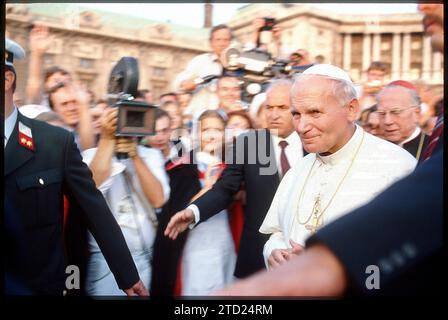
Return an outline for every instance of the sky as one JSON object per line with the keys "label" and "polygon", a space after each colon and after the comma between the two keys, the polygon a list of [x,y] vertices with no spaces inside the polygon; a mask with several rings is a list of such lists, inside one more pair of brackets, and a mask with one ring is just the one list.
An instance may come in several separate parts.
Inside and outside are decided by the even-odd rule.
{"label": "sky", "polygon": [[[82,6],[134,16],[144,17],[152,20],[167,21],[177,24],[195,27],[202,27],[204,18],[203,17],[204,8],[202,3],[152,3],[148,4],[138,3],[83,3]],[[393,13],[417,13],[417,4],[408,4],[404,3],[396,4],[383,3],[379,4],[365,3],[313,3],[308,5],[334,12],[351,14],[364,13],[378,14]],[[228,22],[237,11],[238,8],[243,6],[247,3],[215,3],[213,6],[213,25]]]}

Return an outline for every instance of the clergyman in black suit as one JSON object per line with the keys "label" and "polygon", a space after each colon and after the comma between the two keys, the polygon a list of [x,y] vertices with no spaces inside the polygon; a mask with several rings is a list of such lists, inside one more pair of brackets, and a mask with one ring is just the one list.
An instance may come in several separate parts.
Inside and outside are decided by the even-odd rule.
{"label": "clergyman in black suit", "polygon": [[385,139],[400,146],[406,150],[419,160],[423,150],[427,146],[429,138],[419,127],[420,105],[420,99],[414,85],[406,81],[398,80],[390,83],[381,90],[377,95],[377,113],[379,116],[381,128]]}

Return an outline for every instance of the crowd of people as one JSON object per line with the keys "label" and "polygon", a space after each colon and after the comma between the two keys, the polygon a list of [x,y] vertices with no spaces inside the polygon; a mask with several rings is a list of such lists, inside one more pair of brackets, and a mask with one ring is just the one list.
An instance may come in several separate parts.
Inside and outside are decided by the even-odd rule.
{"label": "crowd of people", "polygon": [[[253,23],[253,41],[245,47],[271,51],[275,57],[285,58],[300,72],[270,80],[265,90],[244,102],[241,77],[223,67],[223,54],[233,41],[232,30],[224,24],[210,30],[210,52],[195,57],[172,83],[173,90],[155,98],[150,89],[139,89],[133,100],[156,105],[154,135],[133,137],[117,136],[118,109],[75,80],[70,71],[58,65],[42,70],[44,52],[53,40],[47,26],[35,25],[29,35],[29,76],[26,80],[14,68],[14,60],[26,58],[23,49],[12,40],[5,38],[5,216],[8,244],[5,290],[7,294],[31,294],[108,296],[125,295],[181,296],[228,295],[342,295],[352,283],[363,293],[362,278],[368,265],[377,263],[389,284],[402,275],[393,269],[408,269],[441,250],[441,154],[443,150],[443,97],[422,81],[395,80],[386,84],[387,65],[379,61],[373,62],[366,72],[368,80],[361,86],[355,85],[346,70],[324,62],[321,55],[312,60],[306,49],[283,53],[279,26],[273,26],[271,42],[263,42],[261,31],[266,19],[258,17]],[[443,4],[421,4],[425,28],[435,50],[443,51]],[[72,264],[80,269],[81,287],[67,290],[65,266]],[[26,81],[26,98],[21,102],[14,95],[17,81]],[[404,248],[399,258],[382,258],[390,245]],[[409,213],[401,207],[403,202],[416,203]],[[392,236],[395,241],[379,240],[379,229],[384,237]],[[419,223],[427,227],[417,236]],[[432,212],[421,212],[426,204]],[[407,259],[414,264],[405,268]],[[394,231],[386,228],[393,222]],[[203,82],[209,76],[217,79]]]}

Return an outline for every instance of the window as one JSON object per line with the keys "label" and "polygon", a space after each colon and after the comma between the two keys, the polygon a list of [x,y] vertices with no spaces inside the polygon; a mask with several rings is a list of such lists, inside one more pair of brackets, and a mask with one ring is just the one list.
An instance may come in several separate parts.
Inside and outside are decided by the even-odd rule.
{"label": "window", "polygon": [[94,60],[92,59],[81,58],[79,61],[79,64],[80,68],[87,69],[92,69],[94,66]]}
{"label": "window", "polygon": [[418,41],[413,41],[411,45],[411,49],[414,50],[420,50],[421,48],[421,41],[416,40]]}
{"label": "window", "polygon": [[158,67],[153,67],[153,70],[152,75],[156,77],[164,77],[165,75],[165,70],[167,69]]}
{"label": "window", "polygon": [[55,64],[54,61],[54,55],[50,54],[45,54],[43,58],[43,61],[45,66],[49,66]]}
{"label": "window", "polygon": [[89,14],[85,14],[83,18],[85,23],[88,24],[92,23],[93,21],[93,19],[91,15]]}

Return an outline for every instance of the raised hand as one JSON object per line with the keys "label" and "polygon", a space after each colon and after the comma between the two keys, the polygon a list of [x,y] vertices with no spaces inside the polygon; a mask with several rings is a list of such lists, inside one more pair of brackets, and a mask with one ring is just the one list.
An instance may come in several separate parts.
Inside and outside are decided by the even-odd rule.
{"label": "raised hand", "polygon": [[51,43],[54,39],[54,37],[49,35],[48,28],[47,26],[38,24],[34,26],[30,33],[29,39],[30,51],[36,53],[43,54],[49,47]]}

